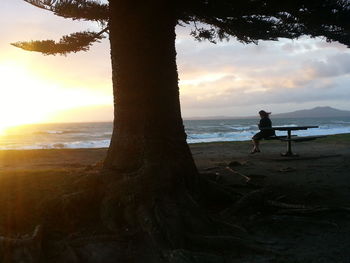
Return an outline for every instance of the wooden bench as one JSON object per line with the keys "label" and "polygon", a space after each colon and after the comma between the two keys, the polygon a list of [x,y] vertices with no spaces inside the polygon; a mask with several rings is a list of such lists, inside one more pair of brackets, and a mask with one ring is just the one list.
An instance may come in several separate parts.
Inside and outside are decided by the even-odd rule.
{"label": "wooden bench", "polygon": [[325,135],[321,135],[319,136],[293,136],[292,138],[288,139],[286,135],[285,138],[280,138],[281,141],[285,141],[302,142],[314,140],[320,138],[328,137]]}
{"label": "wooden bench", "polygon": [[274,135],[263,139],[266,140],[278,140],[282,141],[287,142],[287,152],[285,153],[281,153],[282,156],[299,156],[296,154],[292,153],[291,148],[291,142],[297,142],[295,143],[302,142],[311,141],[320,138],[328,137],[326,135],[314,136],[304,136],[290,135],[290,137],[286,136],[278,136]]}
{"label": "wooden bench", "polygon": [[278,136],[274,135],[264,139],[267,140],[278,140],[287,142],[287,149],[286,153],[281,154],[284,156],[298,156],[292,152],[291,146],[292,146],[291,142],[301,142],[314,140],[320,138],[325,137],[327,136],[301,136],[291,135],[292,130],[293,131],[302,130],[306,130],[312,128],[318,128],[318,126],[282,126],[278,127],[272,127],[260,129],[263,130],[286,131],[287,131],[287,136]]}

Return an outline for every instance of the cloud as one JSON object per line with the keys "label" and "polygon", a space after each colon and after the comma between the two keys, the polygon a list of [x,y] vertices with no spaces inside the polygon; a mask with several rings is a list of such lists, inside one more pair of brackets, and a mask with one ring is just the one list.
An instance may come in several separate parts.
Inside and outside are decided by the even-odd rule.
{"label": "cloud", "polygon": [[[178,48],[179,65],[182,106],[190,112],[203,112],[203,115],[223,114],[234,107],[240,106],[242,110],[249,114],[247,107],[262,104],[273,104],[277,106],[284,104],[295,105],[309,103],[314,103],[315,106],[324,101],[335,103],[350,99],[349,85],[350,81],[350,51],[338,43],[328,43],[319,38],[313,39],[304,37],[296,41],[283,39],[277,42],[271,41],[264,41],[257,45],[244,45],[235,41],[225,42],[214,45],[206,42],[198,43],[188,39],[179,43]],[[206,76],[222,76],[215,79],[206,79]]]}
{"label": "cloud", "polygon": [[313,76],[314,78],[318,78],[335,77],[349,74],[350,72],[350,54],[346,53],[344,54],[336,54],[332,56],[325,58],[325,60],[319,60],[313,61],[308,64],[309,70],[313,72]]}

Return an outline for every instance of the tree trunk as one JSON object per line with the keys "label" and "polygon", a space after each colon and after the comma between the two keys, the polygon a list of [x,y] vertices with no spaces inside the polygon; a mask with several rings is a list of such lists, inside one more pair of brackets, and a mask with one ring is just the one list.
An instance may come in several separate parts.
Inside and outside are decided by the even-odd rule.
{"label": "tree trunk", "polygon": [[153,243],[154,247],[163,246],[174,248],[183,247],[185,234],[184,226],[196,228],[199,224],[190,213],[198,214],[196,204],[188,193],[194,191],[197,170],[187,143],[180,110],[177,65],[176,67],[175,30],[177,22],[174,10],[167,1],[158,0],[148,1],[134,1],[116,0],[110,2],[110,35],[114,100],[114,128],[111,142],[104,165],[107,171],[112,171],[101,207],[101,219],[108,228],[119,233],[126,229],[131,229],[154,242],[143,242],[144,244]]}
{"label": "tree trunk", "polygon": [[117,170],[123,173],[135,173],[148,166],[172,166],[193,172],[196,170],[186,139],[180,109],[177,66],[176,67],[175,32],[175,27],[177,23],[172,7],[165,1],[142,1],[125,1],[118,0],[110,2],[111,17],[110,22],[110,36],[113,79],[114,105],[114,126],[112,138],[105,163],[105,168]]}

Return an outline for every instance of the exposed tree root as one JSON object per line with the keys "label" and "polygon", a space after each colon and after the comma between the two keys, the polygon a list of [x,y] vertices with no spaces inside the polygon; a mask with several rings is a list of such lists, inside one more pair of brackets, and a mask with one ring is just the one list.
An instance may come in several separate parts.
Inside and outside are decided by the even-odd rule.
{"label": "exposed tree root", "polygon": [[261,189],[253,191],[252,191],[242,197],[235,203],[221,212],[221,216],[225,218],[230,218],[237,215],[248,214],[252,212],[252,211],[256,212],[263,208],[266,197],[265,198],[266,193],[266,189]]}
{"label": "exposed tree root", "polygon": [[344,213],[350,213],[350,208],[346,207],[313,207],[309,208],[291,209],[286,209],[280,210],[276,213],[278,214],[299,215],[305,215],[303,216],[322,214],[333,213],[337,212]]}
{"label": "exposed tree root", "polygon": [[269,206],[284,209],[311,209],[312,207],[300,204],[294,204],[286,203],[274,200],[267,200],[266,202]]}
{"label": "exposed tree root", "polygon": [[[174,176],[174,170],[179,175],[180,171],[170,167],[156,168],[148,167],[134,174],[123,174],[111,177],[108,172],[88,171],[86,176],[82,176],[61,196],[45,204],[45,209],[43,227],[30,236],[15,238],[0,238],[2,245],[2,262],[40,262],[37,258],[41,257],[44,262],[90,263],[100,262],[109,263],[118,258],[120,262],[184,263],[207,262],[226,262],[227,258],[244,253],[258,253],[278,255],[269,242],[259,241],[245,228],[253,223],[257,225],[272,221],[277,222],[285,221],[327,225],[335,227],[334,223],[323,220],[309,220],[305,216],[337,212],[350,212],[349,208],[314,207],[296,204],[290,204],[279,201],[280,197],[270,189],[262,189],[251,191],[243,196],[230,187],[221,185],[211,180],[209,176],[200,176],[197,180],[199,191],[192,194],[186,190],[186,182],[179,176]],[[161,171],[163,181],[158,184],[153,182],[159,179],[159,174],[153,174],[154,170]],[[220,214],[211,208],[215,203],[222,210]]]}
{"label": "exposed tree root", "polygon": [[287,215],[270,215],[257,220],[255,220],[253,224],[258,225],[263,225],[275,223],[286,223],[293,224],[297,223],[308,224],[326,226],[338,228],[339,227],[336,223],[326,220],[324,220],[312,219],[301,216]]}
{"label": "exposed tree root", "polygon": [[195,248],[207,251],[217,252],[218,251],[224,252],[227,251],[233,252],[236,254],[242,253],[243,251],[247,252],[247,251],[251,252],[262,253],[276,253],[272,250],[264,247],[260,244],[258,244],[255,240],[251,239],[242,238],[231,236],[188,236],[189,241]]}

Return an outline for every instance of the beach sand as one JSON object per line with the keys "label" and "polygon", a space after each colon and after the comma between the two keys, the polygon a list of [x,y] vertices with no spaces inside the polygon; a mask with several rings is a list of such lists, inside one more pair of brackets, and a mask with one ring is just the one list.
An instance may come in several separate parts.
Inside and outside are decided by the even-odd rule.
{"label": "beach sand", "polygon": [[[308,206],[337,207],[350,207],[350,134],[330,136],[313,141],[297,143],[293,144],[293,151],[300,155],[292,158],[279,156],[287,149],[285,143],[278,141],[262,141],[261,152],[250,156],[251,142],[224,142],[195,144],[190,146],[196,163],[201,173],[210,174],[219,183],[233,187],[241,192],[262,188],[271,189],[284,203],[301,204]],[[65,185],[91,166],[101,162],[106,154],[106,149],[54,149],[50,150],[0,150],[0,235],[8,235],[14,232],[27,232],[40,222],[40,204],[48,197],[62,192]],[[306,216],[294,215],[277,215],[271,216],[259,225],[250,227],[251,234],[263,240],[269,240],[275,249],[280,249],[283,256],[269,255],[254,255],[242,257],[238,262],[350,262],[350,213],[340,212],[336,210]]]}

